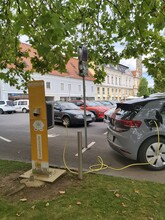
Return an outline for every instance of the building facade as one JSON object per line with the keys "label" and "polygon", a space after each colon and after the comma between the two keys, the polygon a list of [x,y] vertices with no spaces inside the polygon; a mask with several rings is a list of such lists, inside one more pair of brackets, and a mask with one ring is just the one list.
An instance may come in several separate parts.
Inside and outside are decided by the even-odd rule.
{"label": "building facade", "polygon": [[128,67],[120,64],[115,67],[113,65],[109,65],[105,66],[105,70],[107,74],[107,75],[104,82],[100,85],[97,84],[96,87],[96,95],[95,99],[98,100],[114,100],[118,101],[127,99],[130,96],[137,96],[137,94],[140,78],[142,76],[137,74],[137,70],[133,71],[130,71]]}
{"label": "building facade", "polygon": [[[86,98],[89,100],[123,100],[130,96],[136,96],[138,89],[139,81],[142,74],[141,62],[140,57],[136,63],[136,70],[131,72],[128,67],[120,64],[115,67],[111,65],[105,66],[105,70],[107,74],[104,82],[100,85],[94,83],[93,71],[88,70],[88,75],[85,79],[85,88],[83,88],[83,80],[81,76],[79,76],[78,64],[78,60],[75,58],[71,58],[68,62],[66,66],[66,73],[60,73],[57,71],[53,71],[44,75],[36,73],[33,74],[33,80],[44,80],[45,84],[45,92],[46,100],[61,100],[82,99],[84,94],[83,89],[85,89]],[[19,90],[15,87],[3,82],[4,81],[0,80],[0,99],[9,99],[13,100],[20,99],[28,99],[28,91],[25,95],[22,90]],[[36,52],[30,45],[26,44],[20,44],[23,51],[29,50],[32,55]],[[27,69],[32,67],[29,58],[25,60],[27,67]]]}
{"label": "building facade", "polygon": [[[66,71],[65,73],[61,73],[55,70],[52,71],[44,75],[42,75],[38,73],[33,73],[33,76],[32,76],[34,80],[44,80],[45,86],[45,92],[46,100],[63,100],[78,99],[82,99],[83,97],[83,89],[85,89],[85,91],[87,99],[95,99],[95,95],[96,87],[93,82],[94,79],[92,74],[88,70],[88,75],[85,79],[85,88],[83,88],[83,81],[81,76],[79,76],[78,65],[78,59],[74,58],[71,58],[66,65]],[[1,80],[0,81],[0,99],[4,99],[2,100],[9,99],[13,100],[20,99],[27,99],[28,97],[28,90],[26,95],[23,92],[23,90],[19,90],[15,87],[8,84]],[[33,57],[36,52],[37,51],[30,46],[30,45],[23,43],[21,43],[20,47],[22,51],[23,52],[24,52],[28,51],[30,56],[31,57]],[[31,70],[32,66],[30,59],[30,58],[23,58],[25,63],[26,63],[26,70]]]}
{"label": "building facade", "polygon": [[[82,78],[78,79],[74,78],[67,76],[69,77],[58,76],[50,74],[42,75],[36,73],[32,76],[34,80],[44,80],[45,86],[45,94],[46,100],[63,100],[78,99],[82,99],[83,97],[83,83]],[[27,99],[28,97],[28,91],[26,95],[25,93],[24,95],[23,90],[19,90],[15,87],[3,82],[4,81],[0,80],[0,99],[3,100],[8,100]],[[95,98],[95,93],[96,87],[93,82],[92,80],[87,80],[85,81],[86,89],[86,96],[89,100]]]}

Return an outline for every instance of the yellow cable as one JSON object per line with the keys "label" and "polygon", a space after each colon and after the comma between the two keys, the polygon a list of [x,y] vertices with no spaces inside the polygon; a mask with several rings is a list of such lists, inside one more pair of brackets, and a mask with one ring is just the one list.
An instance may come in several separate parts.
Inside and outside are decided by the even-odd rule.
{"label": "yellow cable", "polygon": [[66,124],[67,138],[66,139],[64,148],[63,153],[63,162],[66,168],[69,172],[75,174],[79,174],[77,172],[73,171],[68,167],[65,159],[66,153],[66,149],[68,142],[68,129]]}
{"label": "yellow cable", "polygon": [[[111,169],[117,171],[123,170],[130,167],[134,166],[138,166],[152,164],[148,162],[144,163],[135,163],[124,166],[120,168],[116,168],[109,166],[106,164],[104,164],[103,160],[99,155],[97,158],[99,163],[94,165],[92,165],[89,167],[89,171],[84,172],[83,174],[86,174],[99,171],[107,169]],[[65,166],[68,171],[74,174],[78,174],[78,172],[72,171],[67,165],[65,157],[66,155],[66,149],[68,142],[68,129],[66,125],[66,127],[67,135],[65,144],[63,154],[63,161]],[[158,126],[155,120],[154,122],[156,126],[158,136],[158,140],[159,148],[158,148],[160,151],[160,138]],[[158,153],[157,154],[158,156]]]}

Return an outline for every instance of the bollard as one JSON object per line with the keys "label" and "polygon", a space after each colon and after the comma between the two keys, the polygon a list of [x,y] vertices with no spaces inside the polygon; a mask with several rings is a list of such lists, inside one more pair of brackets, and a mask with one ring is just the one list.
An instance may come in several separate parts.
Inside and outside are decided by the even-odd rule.
{"label": "bollard", "polygon": [[78,176],[81,181],[83,177],[82,170],[82,132],[80,131],[77,132],[78,142],[78,164],[79,162],[78,169]]}

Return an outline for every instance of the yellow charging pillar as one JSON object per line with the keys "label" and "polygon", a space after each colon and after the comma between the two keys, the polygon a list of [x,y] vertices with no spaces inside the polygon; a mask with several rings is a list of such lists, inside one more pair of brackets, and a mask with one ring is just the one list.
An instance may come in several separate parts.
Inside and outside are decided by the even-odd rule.
{"label": "yellow charging pillar", "polygon": [[35,173],[49,174],[48,151],[48,142],[47,121],[46,104],[45,95],[44,82],[43,80],[39,80],[37,81],[32,81],[28,83],[29,102],[30,116],[30,125],[31,143],[32,149],[31,147],[32,157],[32,172]]}

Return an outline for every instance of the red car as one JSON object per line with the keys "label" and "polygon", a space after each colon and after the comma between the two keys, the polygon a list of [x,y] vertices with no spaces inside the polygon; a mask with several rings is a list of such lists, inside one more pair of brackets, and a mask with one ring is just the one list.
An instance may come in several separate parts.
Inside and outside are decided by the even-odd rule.
{"label": "red car", "polygon": [[[95,116],[97,121],[98,120],[103,120],[104,118],[104,112],[105,112],[111,108],[107,106],[104,106],[94,101],[86,101],[86,110],[91,111]],[[84,109],[84,101],[82,100],[73,100],[69,101],[75,104],[81,108],[82,109]]]}

